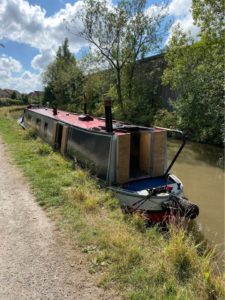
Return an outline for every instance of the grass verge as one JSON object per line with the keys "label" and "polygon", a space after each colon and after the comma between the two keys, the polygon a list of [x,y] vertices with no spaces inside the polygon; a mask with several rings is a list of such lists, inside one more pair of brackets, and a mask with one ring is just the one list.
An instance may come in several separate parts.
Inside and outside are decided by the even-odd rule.
{"label": "grass verge", "polygon": [[201,245],[197,245],[191,233],[187,233],[183,228],[172,226],[166,235],[162,235],[154,228],[146,230],[142,221],[138,216],[126,217],[122,214],[117,202],[110,193],[100,189],[97,181],[90,177],[88,172],[74,167],[71,161],[65,159],[59,154],[52,151],[51,147],[47,145],[29,131],[25,131],[14,121],[19,112],[6,113],[5,109],[0,109],[0,135],[7,145],[10,154],[21,169],[30,182],[39,204],[46,209],[50,210],[58,216],[57,220],[70,237],[75,239],[89,260],[89,273],[99,273],[101,279],[100,284],[106,287],[113,284],[121,293],[122,297],[133,300],[154,299],[224,299],[223,278],[222,274],[216,275],[213,271],[213,253],[209,251],[202,251]]}

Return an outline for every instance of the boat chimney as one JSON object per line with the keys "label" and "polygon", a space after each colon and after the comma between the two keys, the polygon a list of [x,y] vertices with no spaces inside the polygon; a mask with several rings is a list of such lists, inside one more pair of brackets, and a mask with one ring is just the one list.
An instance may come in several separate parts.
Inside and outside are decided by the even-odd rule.
{"label": "boat chimney", "polygon": [[53,114],[54,116],[58,114],[57,109],[57,107],[53,107]]}
{"label": "boat chimney", "polygon": [[85,93],[84,93],[83,97],[83,101],[84,107],[83,105],[84,114],[87,115],[87,105],[88,99]]}
{"label": "boat chimney", "polygon": [[112,102],[111,97],[107,96],[104,97],[105,114],[105,123],[106,131],[109,132],[113,132],[112,119],[112,113],[111,108]]}

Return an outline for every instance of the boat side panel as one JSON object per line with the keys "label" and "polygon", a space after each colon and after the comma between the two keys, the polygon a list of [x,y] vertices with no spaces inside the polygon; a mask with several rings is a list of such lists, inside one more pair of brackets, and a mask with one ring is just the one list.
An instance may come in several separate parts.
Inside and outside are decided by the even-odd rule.
{"label": "boat side panel", "polygon": [[[134,208],[138,206],[140,210],[154,211],[158,211],[162,210],[162,208],[161,204],[165,201],[169,200],[169,193],[165,193],[159,194],[155,196],[148,197],[148,193],[145,195],[138,194],[137,192],[133,192],[129,191],[116,187],[111,187],[111,189],[119,200],[121,206],[133,207]],[[182,192],[181,190],[177,192],[176,196],[181,196]]]}
{"label": "boat side panel", "polygon": [[54,123],[54,120],[45,116],[34,112],[29,110],[26,110],[24,114],[24,121],[26,125],[27,126],[38,130],[39,135],[47,142],[50,144],[52,144],[52,135]]}
{"label": "boat side panel", "polygon": [[[122,189],[117,188],[113,187],[112,190],[115,194],[116,196],[119,200],[121,206],[133,207],[134,208],[138,206],[139,208],[140,209],[145,210],[156,211],[160,211],[162,210],[161,203],[168,199],[168,195],[162,197],[154,196],[148,199],[147,200],[146,196],[139,195],[136,193],[129,192]],[[142,202],[145,198],[146,200]]]}
{"label": "boat side panel", "polygon": [[110,148],[111,140],[112,136],[89,131],[81,129],[74,127],[70,127],[68,136],[67,151],[70,156],[74,157],[81,163],[86,167],[88,167],[95,174],[102,179],[107,179],[108,171],[108,163],[110,156],[110,152],[111,146]]}

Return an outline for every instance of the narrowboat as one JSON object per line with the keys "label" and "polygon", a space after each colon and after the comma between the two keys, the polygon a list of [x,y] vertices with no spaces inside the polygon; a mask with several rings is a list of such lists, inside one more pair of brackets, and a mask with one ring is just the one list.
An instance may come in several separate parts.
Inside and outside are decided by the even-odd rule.
{"label": "narrowboat", "polygon": [[[24,128],[36,128],[41,138],[65,155],[69,156],[88,169],[107,185],[111,189],[118,199],[122,208],[126,212],[137,212],[143,216],[148,222],[155,223],[167,221],[173,216],[177,216],[192,219],[198,216],[199,212],[199,208],[182,196],[183,194],[183,185],[179,178],[169,172],[182,150],[185,144],[185,137],[181,131],[155,127],[150,128],[142,126],[134,125],[120,121],[112,120],[111,105],[111,99],[107,96],[104,101],[105,105],[105,118],[96,118],[87,114],[86,102],[84,105],[84,114],[73,113],[47,107],[37,107],[29,106],[25,109],[24,114],[20,123]],[[181,145],[169,166],[167,166],[167,133],[181,136]]]}

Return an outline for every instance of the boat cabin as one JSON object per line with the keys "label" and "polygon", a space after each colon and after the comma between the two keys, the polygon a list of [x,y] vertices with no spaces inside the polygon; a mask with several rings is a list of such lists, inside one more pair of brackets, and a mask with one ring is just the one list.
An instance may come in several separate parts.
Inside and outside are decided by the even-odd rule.
{"label": "boat cabin", "polygon": [[60,110],[48,108],[29,107],[25,110],[24,117],[24,122],[25,126],[35,128],[43,139],[64,155],[64,153],[75,159],[84,166],[89,168],[95,175],[111,184],[123,184],[138,179],[150,177],[158,177],[163,175],[167,167],[167,156],[166,149],[167,135],[165,130],[132,125],[117,121],[112,121],[111,110],[106,108],[106,118],[97,118],[87,115],[81,115]]}

